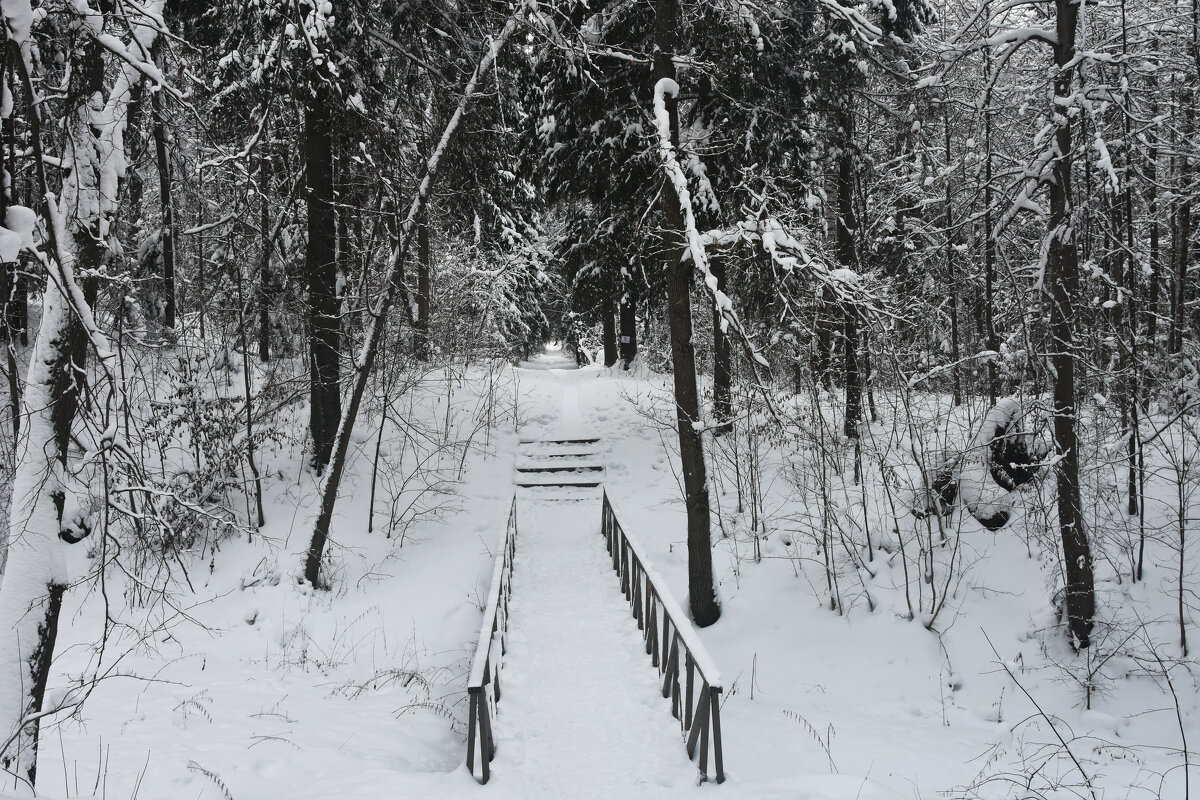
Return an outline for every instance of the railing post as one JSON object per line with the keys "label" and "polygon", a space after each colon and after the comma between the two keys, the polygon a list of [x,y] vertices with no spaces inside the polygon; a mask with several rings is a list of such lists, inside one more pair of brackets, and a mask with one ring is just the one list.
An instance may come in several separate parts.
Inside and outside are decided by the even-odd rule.
{"label": "railing post", "polygon": [[684,731],[691,730],[693,717],[693,682],[694,662],[689,651],[685,649],[686,679],[686,693]]}
{"label": "railing post", "polygon": [[706,682],[699,695],[691,729],[688,737],[687,748],[689,759],[695,756],[698,737],[703,731],[705,736],[705,742],[707,742],[707,727],[710,716],[708,707],[710,696]]}
{"label": "railing post", "polygon": [[490,722],[490,718],[486,703],[481,703],[480,708],[480,728],[482,748],[481,757],[482,783],[486,784],[490,778],[490,762],[494,757],[495,751]]}
{"label": "railing post", "polygon": [[710,705],[712,716],[713,745],[716,775],[716,782],[719,784],[724,782],[723,760],[720,721],[720,700],[719,696],[720,689],[714,688],[712,692],[712,698]]}
{"label": "railing post", "polygon": [[472,689],[469,693],[468,749],[467,752],[467,763],[470,774],[474,777],[475,750],[476,748],[476,723],[478,715],[479,697],[478,693]]}
{"label": "railing post", "polygon": [[[725,780],[719,712],[722,687],[720,676],[684,612],[665,586],[656,586],[662,579],[645,557],[636,541],[624,529],[609,496],[605,490],[602,495],[602,534],[605,538],[620,585],[643,637],[645,651],[654,667],[662,673],[662,697],[671,699],[672,715],[681,722],[688,756],[694,760],[699,747],[698,765],[703,780],[709,780],[708,771],[710,747],[714,761],[716,783]],[[681,680],[681,669],[687,673]]]}

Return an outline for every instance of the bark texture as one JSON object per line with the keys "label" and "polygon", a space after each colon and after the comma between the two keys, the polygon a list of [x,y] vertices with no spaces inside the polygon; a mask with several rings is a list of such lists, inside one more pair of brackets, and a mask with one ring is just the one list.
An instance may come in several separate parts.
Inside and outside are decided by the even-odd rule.
{"label": "bark texture", "polygon": [[[1057,462],[1056,473],[1058,512],[1066,581],[1064,598],[1070,631],[1079,647],[1088,647],[1095,607],[1092,557],[1083,518],[1079,476],[1080,465],[1077,439],[1075,305],[1079,292],[1079,263],[1073,220],[1074,214],[1071,177],[1072,153],[1072,131],[1070,121],[1063,118],[1056,132],[1057,157],[1050,186],[1049,246],[1046,266],[1050,301],[1051,362],[1054,374],[1053,395],[1054,411],[1053,434]],[[1054,82],[1056,103],[1066,106],[1073,89],[1075,46],[1079,7],[1070,0],[1056,0],[1057,43],[1054,49],[1054,58],[1058,71]]]}
{"label": "bark texture", "polygon": [[340,321],[337,291],[336,222],[333,205],[333,164],[331,98],[323,91],[308,99],[305,110],[308,245],[306,257],[310,332],[310,428],[313,439],[313,465],[319,471],[329,464],[341,414],[339,383],[340,361]]}
{"label": "bark texture", "polygon": [[[663,230],[666,258],[668,308],[678,432],[686,503],[688,535],[690,612],[700,628],[715,623],[721,616],[713,579],[710,529],[710,507],[701,433],[697,426],[701,423],[690,298],[693,268],[684,260],[683,221],[679,198],[671,181],[666,181],[662,194]],[[656,0],[654,80],[675,79],[673,56],[677,49],[680,12],[678,0]],[[672,145],[679,146],[679,126],[677,101],[672,97],[665,97],[670,122]]]}

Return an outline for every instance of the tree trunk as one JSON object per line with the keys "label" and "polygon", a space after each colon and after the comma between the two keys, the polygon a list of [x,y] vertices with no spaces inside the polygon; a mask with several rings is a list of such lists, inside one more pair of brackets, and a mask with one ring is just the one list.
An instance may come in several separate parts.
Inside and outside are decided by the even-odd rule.
{"label": "tree trunk", "polygon": [[[1147,147],[1145,173],[1147,220],[1149,231],[1149,268],[1147,297],[1144,309],[1148,358],[1153,358],[1157,349],[1158,321],[1162,265],[1161,250],[1161,232],[1159,218],[1158,183],[1158,133],[1156,125],[1150,125],[1146,133]],[[1157,77],[1151,74],[1148,92],[1152,98],[1150,117],[1157,120],[1159,110],[1157,95]]]}
{"label": "tree trunk", "polygon": [[626,267],[623,271],[623,285],[624,291],[619,302],[619,351],[623,369],[628,370],[637,354],[637,338],[636,311],[638,295],[638,285],[637,278],[631,271],[632,267]]}
{"label": "tree trunk", "polygon": [[993,229],[993,151],[991,109],[992,92],[990,88],[989,73],[991,69],[990,48],[984,48],[984,78],[989,87],[985,95],[982,111],[984,119],[984,207],[983,216],[984,238],[984,325],[987,349],[993,354],[987,359],[987,373],[989,403],[994,406],[1001,390],[998,367],[1000,343],[995,324],[995,273],[996,251]]}
{"label": "tree trunk", "polygon": [[305,564],[305,578],[316,588],[324,588],[328,585],[322,580],[321,565],[329,534],[355,420],[377,356],[389,312],[396,298],[404,261],[408,256],[417,221],[424,208],[432,183],[437,174],[442,156],[481,80],[521,21],[535,7],[531,0],[522,0],[507,20],[500,34],[493,39],[459,99],[458,104],[425,166],[424,172],[400,231],[387,269],[388,273],[381,299],[373,314],[370,328],[355,360],[354,379],[346,407],[334,432],[329,467],[320,489],[321,499]]}
{"label": "tree trunk", "polygon": [[[43,157],[39,105],[20,51],[10,46],[28,105],[28,122],[38,188],[43,198],[42,212],[47,238],[47,281],[42,296],[41,323],[31,352],[23,403],[27,424],[22,426],[13,484],[4,579],[0,588],[0,742],[17,733],[13,742],[0,756],[0,767],[35,783],[40,722],[64,593],[69,582],[65,550],[86,535],[74,519],[64,519],[69,493],[74,492],[68,472],[68,449],[79,400],[76,381],[77,352],[86,352],[85,320],[93,324],[89,307],[74,304],[83,292],[74,280],[74,270],[87,265],[75,250],[75,242],[83,237],[79,229],[60,239],[64,221],[51,205]],[[88,172],[76,163],[63,174],[63,195],[76,198],[87,189]],[[102,81],[102,68],[99,75],[89,70],[83,78]],[[77,116],[67,123],[75,127],[87,121]],[[71,135],[78,140],[84,133],[76,128]]]}
{"label": "tree trunk", "polygon": [[[714,436],[720,436],[732,430],[732,349],[728,334],[722,328],[722,316],[714,303],[712,310],[713,344],[713,396]],[[710,260],[710,269],[717,281],[719,291],[726,291],[726,267],[722,258],[718,257]]]}
{"label": "tree trunk", "polygon": [[[1079,292],[1078,255],[1073,226],[1075,212],[1071,187],[1072,133],[1069,119],[1062,119],[1056,133],[1058,157],[1054,162],[1050,185],[1049,245],[1046,268],[1049,284],[1054,408],[1053,435],[1057,460],[1057,502],[1066,582],[1064,599],[1070,630],[1080,648],[1088,647],[1095,607],[1093,568],[1089,542],[1084,526],[1079,477],[1079,457],[1076,427],[1076,379],[1075,302]],[[1073,87],[1074,68],[1068,66],[1074,59],[1079,6],[1070,0],[1056,0],[1057,43],[1054,48],[1054,58],[1058,71],[1054,81],[1056,111],[1069,105]]]}
{"label": "tree trunk", "polygon": [[[958,308],[958,283],[955,271],[952,198],[952,181],[947,177],[945,192],[945,248],[946,272],[949,284],[949,292],[951,335],[952,389],[952,405],[959,406],[963,401],[960,363],[961,359],[960,334]],[[944,115],[944,142],[946,165],[950,164],[952,156],[950,126],[948,111]]]}
{"label": "tree trunk", "polygon": [[270,314],[272,283],[271,258],[273,247],[269,216],[269,198],[271,191],[271,180],[272,170],[269,141],[263,144],[264,149],[259,161],[260,223],[261,251],[256,297],[258,338],[258,355],[261,362],[266,363],[270,361]]}
{"label": "tree trunk", "polygon": [[431,278],[432,265],[430,231],[428,207],[426,207],[418,221],[417,234],[417,259],[418,281],[416,301],[417,309],[417,316],[414,322],[414,354],[420,361],[426,361],[430,356],[430,342],[429,338]]}
{"label": "tree trunk", "polygon": [[[1184,337],[1187,272],[1190,254],[1192,206],[1190,188],[1192,170],[1190,159],[1185,151],[1179,155],[1179,174],[1177,184],[1181,189],[1182,198],[1177,208],[1175,225],[1176,237],[1175,259],[1171,303],[1171,323],[1169,353],[1176,354],[1181,353]],[[1185,121],[1182,143],[1185,149],[1193,139],[1195,130],[1195,120],[1191,107],[1194,99],[1195,89],[1188,89],[1181,100]]]}
{"label": "tree trunk", "polygon": [[[841,309],[843,315],[845,406],[843,432],[848,437],[857,438],[862,415],[862,385],[857,355],[858,343],[858,311],[853,305],[847,304]],[[853,202],[854,181],[853,160],[848,141],[843,144],[844,150],[839,162],[837,181],[837,200],[838,216],[836,237],[839,262],[847,269],[853,270],[857,265],[855,242],[855,233],[857,225]],[[851,126],[847,124],[843,126],[850,137]]]}
{"label": "tree trunk", "polygon": [[337,293],[336,223],[333,205],[333,159],[330,108],[333,98],[322,92],[308,99],[305,110],[308,245],[306,259],[310,330],[310,428],[313,439],[313,464],[319,473],[329,463],[341,413],[339,385],[340,357],[340,323]]}
{"label": "tree trunk", "polygon": [[612,299],[610,292],[604,292],[601,308],[602,320],[602,335],[605,367],[612,367],[618,359],[618,351]]}
{"label": "tree trunk", "polygon": [[[689,569],[689,601],[693,619],[700,628],[716,623],[720,616],[712,570],[709,497],[701,433],[697,426],[701,420],[690,301],[693,268],[684,261],[683,220],[679,198],[671,181],[666,181],[662,191],[663,236],[665,241],[668,307],[678,431],[687,516]],[[673,58],[678,40],[680,13],[678,0],[656,0],[654,80],[675,79]],[[674,97],[664,97],[669,117],[672,143],[678,149],[679,137],[678,107]]]}
{"label": "tree trunk", "polygon": [[[175,211],[171,186],[172,175],[165,121],[164,99],[162,91],[151,92],[153,128],[159,177],[160,203],[162,213],[161,246],[162,290],[164,306],[163,313],[163,327],[169,331],[174,330],[176,323],[175,249],[176,227]],[[155,63],[161,71],[163,67],[162,47],[155,46]]]}
{"label": "tree trunk", "polygon": [[813,364],[814,376],[819,386],[830,392],[834,389],[833,370],[834,323],[833,318],[833,293],[828,288],[824,288],[817,308],[815,325],[816,331]]}

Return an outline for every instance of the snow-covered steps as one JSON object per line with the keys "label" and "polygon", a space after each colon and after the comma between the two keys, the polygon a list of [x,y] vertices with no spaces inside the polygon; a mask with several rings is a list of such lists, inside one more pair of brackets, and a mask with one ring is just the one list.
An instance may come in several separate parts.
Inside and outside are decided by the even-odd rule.
{"label": "snow-covered steps", "polygon": [[546,486],[534,485],[530,486],[519,487],[518,491],[522,502],[529,501],[547,501],[595,504],[601,496],[599,487],[565,486]]}
{"label": "snow-covered steps", "polygon": [[561,438],[538,440],[529,439],[520,441],[518,457],[514,466],[514,482],[519,488],[596,488],[602,484],[605,470],[603,462],[597,451],[598,438]]}
{"label": "snow-covered steps", "polygon": [[557,449],[564,446],[581,445],[596,445],[599,441],[598,437],[583,438],[536,439],[521,439],[520,444],[522,448],[529,447],[535,447],[543,449]]}

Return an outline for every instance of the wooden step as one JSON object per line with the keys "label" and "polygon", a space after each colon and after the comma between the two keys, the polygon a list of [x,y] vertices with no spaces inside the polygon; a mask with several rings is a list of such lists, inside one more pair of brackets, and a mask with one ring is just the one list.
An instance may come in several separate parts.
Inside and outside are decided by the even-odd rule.
{"label": "wooden step", "polygon": [[590,438],[552,439],[523,439],[518,442],[522,445],[540,444],[547,445],[593,444],[599,441],[597,436]]}
{"label": "wooden step", "polygon": [[594,487],[530,486],[528,487],[517,487],[521,497],[537,501],[574,502],[595,502],[599,496]]}
{"label": "wooden step", "polygon": [[517,465],[516,471],[523,474],[528,473],[570,473],[603,472],[604,468],[601,464],[587,464],[585,465]]}
{"label": "wooden step", "polygon": [[601,485],[599,473],[549,474],[532,473],[532,474],[521,473],[514,477],[514,483],[521,487],[582,487],[593,488]]}

